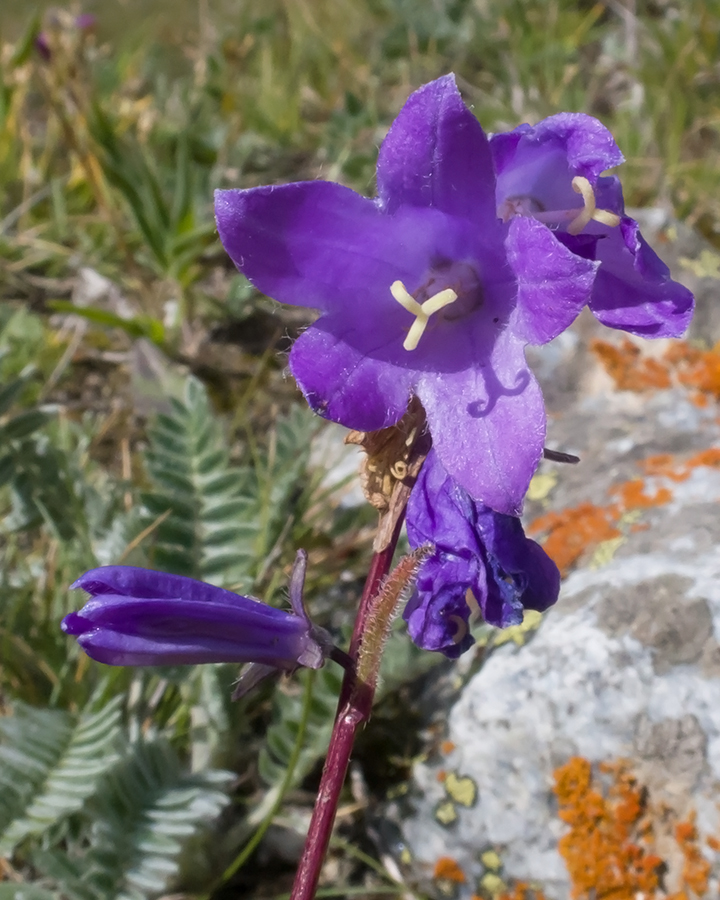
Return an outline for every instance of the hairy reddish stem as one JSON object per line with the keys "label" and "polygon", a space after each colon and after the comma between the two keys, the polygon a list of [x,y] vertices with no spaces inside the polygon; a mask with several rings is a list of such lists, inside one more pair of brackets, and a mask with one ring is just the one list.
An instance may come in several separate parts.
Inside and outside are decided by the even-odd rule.
{"label": "hairy reddish stem", "polygon": [[[356,681],[354,667],[345,673],[333,730],[304,849],[294,883],[290,900],[313,900],[331,836],[335,818],[356,735],[360,725],[369,719],[374,695],[374,688]],[[404,517],[404,507],[394,525],[391,539],[383,550],[374,554],[361,598],[350,646],[350,657],[355,663],[372,602],[389,572]]]}

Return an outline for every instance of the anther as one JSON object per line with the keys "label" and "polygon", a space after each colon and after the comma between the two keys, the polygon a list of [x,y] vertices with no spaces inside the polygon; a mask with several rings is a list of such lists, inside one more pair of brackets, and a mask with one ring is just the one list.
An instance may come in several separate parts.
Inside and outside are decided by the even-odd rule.
{"label": "anther", "polygon": [[582,176],[575,176],[572,180],[572,186],[574,191],[582,196],[584,207],[568,225],[567,230],[571,235],[577,235],[593,220],[611,227],[619,226],[620,220],[619,216],[607,210],[597,208],[593,188],[588,179]]}
{"label": "anther", "polygon": [[435,294],[420,304],[407,290],[401,281],[395,281],[390,287],[391,294],[406,310],[415,316],[415,320],[412,324],[403,344],[404,349],[410,351],[416,349],[429,321],[429,317],[458,299],[458,295],[454,290],[447,288]]}

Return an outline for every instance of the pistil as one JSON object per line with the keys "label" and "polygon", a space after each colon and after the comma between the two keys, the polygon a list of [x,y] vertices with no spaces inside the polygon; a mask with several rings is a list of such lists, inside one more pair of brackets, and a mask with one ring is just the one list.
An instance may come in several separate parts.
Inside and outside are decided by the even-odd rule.
{"label": "pistil", "polygon": [[458,299],[457,293],[449,287],[435,294],[420,304],[407,290],[401,281],[396,281],[389,287],[394,298],[410,313],[415,316],[415,320],[412,324],[403,344],[404,349],[410,351],[416,349],[429,321],[429,317]]}
{"label": "pistil", "polygon": [[580,209],[576,208],[555,210],[545,210],[532,196],[518,196],[508,197],[498,209],[498,215],[505,223],[517,215],[530,216],[549,226],[558,226],[573,235],[579,235],[592,219],[611,228],[620,224],[621,217],[607,210],[597,208],[594,190],[588,179],[583,176],[575,176],[572,180],[572,189],[582,197],[584,206]]}
{"label": "pistil", "polygon": [[572,181],[573,190],[582,196],[584,207],[569,224],[567,229],[570,234],[575,235],[579,234],[592,219],[602,224],[612,227],[619,225],[620,221],[619,216],[607,210],[597,208],[593,188],[588,179],[582,176],[575,176]]}

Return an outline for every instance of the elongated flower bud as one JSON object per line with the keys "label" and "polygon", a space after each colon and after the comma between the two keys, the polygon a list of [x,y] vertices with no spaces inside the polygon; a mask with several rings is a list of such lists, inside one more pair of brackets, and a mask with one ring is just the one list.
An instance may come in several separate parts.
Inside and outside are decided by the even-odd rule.
{"label": "elongated flower bud", "polygon": [[300,551],[291,582],[293,612],[276,609],[254,598],[243,596],[190,578],[133,567],[111,566],[90,570],[71,586],[85,590],[91,597],[80,611],[66,616],[62,623],[63,632],[76,636],[83,650],[93,659],[111,665],[139,665],[146,666],[229,662],[238,663],[257,663],[289,672],[300,666],[320,668],[334,646],[328,633],[311,623],[302,604],[302,590],[306,556]]}

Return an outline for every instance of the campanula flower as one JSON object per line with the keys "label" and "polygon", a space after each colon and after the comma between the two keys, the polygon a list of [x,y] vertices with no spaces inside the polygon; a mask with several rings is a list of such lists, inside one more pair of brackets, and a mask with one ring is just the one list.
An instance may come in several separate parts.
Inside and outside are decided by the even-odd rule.
{"label": "campanula flower", "polygon": [[187,577],[133,567],[110,566],[94,569],[86,573],[71,586],[90,593],[90,598],[79,612],[69,614],[62,622],[62,630],[76,637],[83,650],[93,659],[111,665],[144,666],[231,662],[247,662],[289,671],[301,666],[320,668],[333,649],[331,638],[325,631],[310,622],[302,602],[305,556],[299,556],[291,581],[290,595],[293,612],[277,609],[261,602]]}
{"label": "campanula flower", "polygon": [[431,451],[414,486],[407,508],[407,533],[412,548],[433,544],[436,550],[422,565],[416,583],[416,588],[404,612],[411,636],[421,648],[440,651],[454,659],[474,644],[469,625],[471,612],[478,611],[486,623],[504,628],[522,622],[524,609],[545,610],[557,600],[560,583],[559,570],[538,544],[525,536],[519,518],[498,513],[475,501],[444,470],[435,453]]}
{"label": "campanula flower", "polygon": [[532,218],[549,226],[558,238],[575,253],[600,263],[589,304],[591,310],[602,324],[646,337],[679,337],[687,329],[693,310],[693,296],[686,288],[672,280],[668,269],[643,239],[636,221],[625,214],[621,184],[616,176],[601,176],[602,172],[623,162],[624,158],[610,133],[598,120],[583,114],[560,113],[545,119],[535,126],[522,125],[510,132],[495,135],[489,140],[497,177],[496,197],[498,214],[508,222],[518,215]]}
{"label": "campanula flower", "polygon": [[570,325],[590,297],[598,263],[570,250],[537,217],[515,216],[504,222],[497,214],[495,173],[488,140],[477,120],[463,103],[451,74],[422,87],[409,98],[381,146],[377,169],[377,197],[374,201],[338,184],[320,181],[216,192],[216,216],[220,237],[233,262],[259,290],[281,302],[318,309],[321,317],[297,339],[290,354],[289,367],[313,410],[357,431],[375,431],[399,422],[414,394],[425,408],[435,450],[447,472],[475,499],[502,513],[517,514],[543,450],[546,420],[541,390],[525,361],[524,346],[548,342]]}

